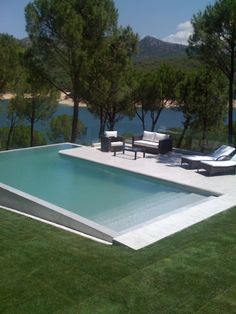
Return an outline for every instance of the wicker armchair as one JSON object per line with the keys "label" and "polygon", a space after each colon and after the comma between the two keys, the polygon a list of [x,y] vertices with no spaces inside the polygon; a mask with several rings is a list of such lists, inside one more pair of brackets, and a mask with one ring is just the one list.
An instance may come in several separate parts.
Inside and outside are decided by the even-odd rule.
{"label": "wicker armchair", "polygon": [[101,151],[103,152],[107,152],[122,151],[124,147],[125,141],[123,137],[119,136],[117,136],[117,131],[106,131],[104,134],[104,136],[101,136]]}

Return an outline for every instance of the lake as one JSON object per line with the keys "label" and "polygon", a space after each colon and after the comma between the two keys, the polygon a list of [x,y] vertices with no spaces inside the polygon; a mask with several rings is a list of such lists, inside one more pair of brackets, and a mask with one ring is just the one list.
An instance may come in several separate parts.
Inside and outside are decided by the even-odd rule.
{"label": "lake", "polygon": [[[80,108],[80,119],[84,124],[87,128],[87,132],[86,136],[82,138],[82,140],[95,141],[98,139],[99,125],[99,119],[90,113],[87,108]],[[156,128],[157,129],[165,130],[169,128],[178,127],[182,127],[183,117],[182,113],[175,110],[169,109],[164,109],[161,114],[158,121]],[[142,131],[142,127],[141,122],[137,116],[133,117],[135,118],[130,119],[127,117],[125,117],[116,124],[115,128],[119,134],[129,133],[134,134],[140,134]],[[55,115],[66,114],[71,115],[73,111],[71,107],[60,105],[59,106],[58,110]],[[147,117],[146,129],[150,130],[151,126],[151,121],[149,117]]]}
{"label": "lake", "polygon": [[[82,141],[95,142],[98,140],[99,124],[99,119],[90,113],[87,108],[81,107],[79,111],[79,117],[87,129],[86,135],[85,135],[79,140]],[[156,126],[156,131],[164,131],[170,128],[182,128],[183,117],[182,113],[177,111],[173,109],[163,109],[160,116]],[[142,127],[141,122],[137,116],[133,117],[135,118],[130,119],[127,117],[125,117],[120,121],[116,124],[115,128],[119,134],[129,133],[130,134],[140,134],[142,131]],[[0,127],[7,126],[6,113],[6,107],[7,101],[1,101],[0,104],[1,111],[0,112]],[[54,116],[63,114],[72,115],[73,113],[73,107],[67,106],[60,103]],[[37,122],[36,125],[36,129],[40,131],[44,131],[48,129],[49,122]],[[147,116],[146,129],[150,131],[151,124],[151,120]],[[234,120],[236,120],[236,109],[234,109]]]}

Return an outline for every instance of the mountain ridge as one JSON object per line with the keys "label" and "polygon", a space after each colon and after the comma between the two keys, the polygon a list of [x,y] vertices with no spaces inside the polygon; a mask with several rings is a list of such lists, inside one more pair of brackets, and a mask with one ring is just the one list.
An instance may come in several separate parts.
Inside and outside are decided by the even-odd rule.
{"label": "mountain ridge", "polygon": [[135,57],[136,60],[149,59],[161,58],[172,57],[177,57],[186,56],[186,49],[188,46],[180,44],[172,43],[163,41],[152,36],[146,36],[138,42],[138,51]]}
{"label": "mountain ridge", "polygon": [[[163,41],[152,36],[146,36],[138,42],[138,50],[134,58],[136,61],[147,60],[155,59],[179,57],[185,57],[187,56],[186,51],[187,46],[180,44],[172,43]],[[19,40],[22,44],[23,46],[28,47],[29,47],[31,43],[29,38],[27,37]]]}

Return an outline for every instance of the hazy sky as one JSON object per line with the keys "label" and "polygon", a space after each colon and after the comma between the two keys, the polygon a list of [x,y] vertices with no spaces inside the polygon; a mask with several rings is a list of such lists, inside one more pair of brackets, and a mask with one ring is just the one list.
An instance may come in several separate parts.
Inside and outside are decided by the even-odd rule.
{"label": "hazy sky", "polygon": [[[114,0],[116,6],[119,12],[119,24],[125,26],[129,25],[139,34],[141,38],[147,35],[153,36],[167,41],[185,43],[188,36],[191,31],[191,27],[190,20],[193,14],[205,8],[207,4],[216,2],[214,0]],[[0,32],[6,32],[13,35],[18,38],[22,38],[26,37],[25,26],[24,9],[29,0],[0,0]]]}

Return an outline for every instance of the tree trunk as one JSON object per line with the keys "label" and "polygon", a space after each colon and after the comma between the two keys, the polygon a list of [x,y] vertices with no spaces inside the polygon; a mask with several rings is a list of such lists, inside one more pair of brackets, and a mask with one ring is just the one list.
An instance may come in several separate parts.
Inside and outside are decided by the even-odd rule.
{"label": "tree trunk", "polygon": [[99,138],[104,135],[105,129],[105,123],[100,123],[99,134]]}
{"label": "tree trunk", "polygon": [[207,122],[204,122],[203,127],[202,135],[201,146],[201,152],[204,152],[207,144]]}
{"label": "tree trunk", "polygon": [[[116,120],[116,111],[113,107],[110,112],[107,112],[107,119],[108,119],[107,123],[108,129],[109,131],[113,131],[115,126]],[[112,108],[112,106],[109,106],[109,108]]]}
{"label": "tree trunk", "polygon": [[234,76],[235,71],[234,64],[234,46],[232,46],[231,49],[231,64],[230,68],[229,85],[229,99],[228,118],[228,143],[231,144],[233,143],[233,100]]}
{"label": "tree trunk", "polygon": [[33,147],[34,145],[34,121],[32,118],[31,120],[30,135],[30,147]]}
{"label": "tree trunk", "polygon": [[228,143],[231,144],[233,143],[233,91],[234,79],[232,78],[230,78],[229,83],[229,96],[228,119]]}
{"label": "tree trunk", "polygon": [[108,127],[109,131],[113,131],[115,127],[115,120],[109,120],[107,124],[108,124]]}
{"label": "tree trunk", "polygon": [[35,115],[35,108],[33,103],[32,112],[32,113],[30,121],[30,147],[33,147],[34,145],[34,131]]}
{"label": "tree trunk", "polygon": [[177,148],[180,148],[182,144],[183,139],[184,139],[186,132],[189,127],[191,119],[190,117],[187,117],[184,123],[184,127],[178,142],[177,144]]}
{"label": "tree trunk", "polygon": [[100,109],[100,117],[99,115],[100,119],[100,125],[99,134],[99,138],[103,135],[104,135],[105,128],[107,117],[106,119],[106,115],[104,115],[104,111],[102,107]]}
{"label": "tree trunk", "polygon": [[155,126],[154,121],[152,119],[151,132],[154,132]]}
{"label": "tree trunk", "polygon": [[145,130],[146,130],[145,124],[145,120],[143,118],[142,123],[143,132]]}
{"label": "tree trunk", "polygon": [[114,120],[110,126],[110,130],[113,131],[114,131],[115,125],[115,123]]}
{"label": "tree trunk", "polygon": [[155,117],[154,116],[154,112],[152,111],[151,110],[150,115],[152,124],[151,127],[151,132],[154,132],[155,125],[154,124]]}
{"label": "tree trunk", "polygon": [[143,109],[141,109],[141,116],[138,111],[138,108],[135,107],[135,111],[138,118],[141,120],[143,131],[146,129],[145,126],[145,120],[146,112],[145,114]]}
{"label": "tree trunk", "polygon": [[12,135],[14,128],[14,124],[15,126],[13,115],[11,118],[11,122],[8,134],[6,146],[6,150],[8,150],[10,145],[11,137],[12,139]]}
{"label": "tree trunk", "polygon": [[12,125],[9,129],[7,140],[6,146],[6,150],[8,150],[10,145],[12,135],[14,127]]}
{"label": "tree trunk", "polygon": [[145,123],[145,114],[143,110],[142,111],[141,121],[142,125],[143,131],[146,130]]}
{"label": "tree trunk", "polygon": [[73,100],[74,105],[73,108],[73,118],[72,123],[71,138],[71,142],[74,143],[76,142],[78,130],[78,124],[79,108],[79,101],[78,97],[74,97]]}
{"label": "tree trunk", "polygon": [[162,108],[158,110],[157,113],[156,117],[154,116],[154,112],[151,112],[151,118],[152,122],[151,131],[154,132],[157,122],[161,113],[163,108]]}

